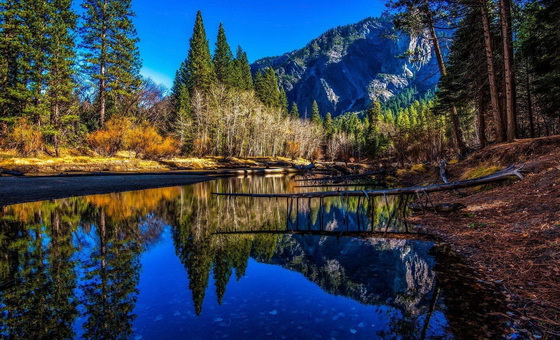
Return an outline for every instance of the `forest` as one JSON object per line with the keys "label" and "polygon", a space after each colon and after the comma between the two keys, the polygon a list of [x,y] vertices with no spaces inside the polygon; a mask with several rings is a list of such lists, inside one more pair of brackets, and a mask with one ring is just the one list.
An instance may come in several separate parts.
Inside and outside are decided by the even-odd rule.
{"label": "forest", "polygon": [[[244,158],[264,156],[334,161],[389,159],[403,164],[436,160],[518,138],[546,136],[560,133],[560,47],[558,43],[560,4],[557,0],[491,1],[389,0],[386,13],[395,23],[394,36],[404,34],[427,37],[431,41],[433,58],[437,59],[440,81],[436,91],[421,96],[410,87],[387,101],[372,101],[365,112],[350,112],[336,118],[324,111],[309,97],[310,114],[289,102],[273,68],[253,73],[247,55],[240,46],[233,52],[227,40],[224,26],[220,25],[214,48],[210,48],[201,11],[197,13],[193,31],[188,43],[188,55],[178,68],[172,89],[168,89],[140,75],[141,61],[131,0],[82,0],[80,16],[72,9],[72,0],[1,0],[0,5],[0,147],[22,157],[41,155],[57,157],[68,153],[109,157],[125,150],[136,158],[158,160],[175,157],[196,157],[215,156]],[[407,51],[403,58],[420,59],[419,51]]]}

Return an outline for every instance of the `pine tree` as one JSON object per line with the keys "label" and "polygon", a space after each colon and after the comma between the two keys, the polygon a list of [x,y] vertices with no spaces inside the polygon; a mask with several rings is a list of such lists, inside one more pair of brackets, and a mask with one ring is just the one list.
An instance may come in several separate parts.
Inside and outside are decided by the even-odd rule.
{"label": "pine tree", "polygon": [[[436,27],[440,21],[444,23],[447,18],[446,15],[451,9],[445,7],[450,4],[442,1],[416,0],[390,0],[387,5],[394,10],[400,11],[395,17],[395,26],[399,29],[413,35],[420,35],[428,33],[438,65],[440,75],[443,77],[447,75],[447,70],[438,34]],[[459,116],[456,108],[454,105],[450,110],[450,115],[453,133],[457,148],[462,152],[466,146],[460,124]]]}
{"label": "pine tree", "polygon": [[239,45],[236,53],[236,57],[234,60],[234,87],[244,90],[250,90],[254,88],[253,79],[249,62],[246,54]]}
{"label": "pine tree", "polygon": [[283,105],[280,102],[280,92],[278,86],[278,82],[275,73],[273,69],[268,66],[263,73],[257,72],[257,75],[255,77],[255,89],[257,96],[263,104],[272,108],[279,108]]}
{"label": "pine tree", "polygon": [[[74,70],[73,70],[75,54],[72,32],[76,27],[77,15],[71,10],[72,0],[55,0],[50,3],[49,14],[51,22],[48,28],[48,36],[50,37],[48,47],[47,74],[48,90],[46,93],[47,100],[51,110],[50,121],[53,130],[53,142],[55,150],[55,154],[59,157],[59,144],[64,122],[70,120],[67,114],[73,90],[75,85],[73,80]],[[77,120],[76,116],[73,120]],[[63,121],[63,116],[66,116]]]}
{"label": "pine tree", "polygon": [[172,89],[171,90],[171,99],[173,107],[173,113],[174,115],[173,120],[175,123],[175,130],[183,145],[185,145],[187,141],[187,132],[191,118],[191,106],[189,90],[187,86],[185,61],[181,67],[178,71],[177,71]]}
{"label": "pine tree", "polygon": [[553,117],[560,117],[560,67],[560,47],[558,43],[558,32],[560,32],[560,3],[555,0],[545,0],[543,1],[534,1],[527,9],[524,14],[524,18],[526,18],[522,32],[522,50],[529,63],[533,80],[529,82],[534,88],[534,92],[544,114]]}
{"label": "pine tree", "polygon": [[318,104],[315,99],[312,104],[311,115],[311,120],[314,124],[319,125],[321,125],[322,121],[319,109]]}
{"label": "pine tree", "polygon": [[18,62],[22,53],[20,45],[22,40],[18,39],[21,35],[21,30],[25,28],[21,20],[20,14],[21,6],[20,1],[8,0],[0,1],[0,117],[7,117],[13,115],[18,111],[16,108],[15,94],[19,81],[19,71]]}
{"label": "pine tree", "polygon": [[296,102],[292,102],[292,105],[290,111],[290,116],[294,119],[299,119],[300,117],[300,113]]}
{"label": "pine tree", "polygon": [[289,114],[289,107],[287,95],[283,87],[280,87],[279,92],[279,103],[281,107],[282,111],[282,113],[286,116],[290,115]]}
{"label": "pine tree", "polygon": [[234,69],[233,56],[229,44],[228,44],[224,28],[222,23],[220,23],[217,36],[216,47],[213,58],[213,62],[215,70],[217,81],[229,87],[234,85],[235,80]]}
{"label": "pine tree", "polygon": [[139,74],[141,63],[137,46],[138,40],[132,20],[133,14],[131,7],[131,0],[84,0],[82,6],[85,10],[84,23],[81,28],[82,38],[82,47],[85,51],[85,71],[97,86],[97,96],[99,111],[99,125],[103,127],[108,109],[116,110],[119,103],[126,103],[140,87],[141,81]]}
{"label": "pine tree", "polygon": [[258,70],[255,74],[254,78],[253,79],[253,87],[258,98],[261,99],[261,95],[265,90],[264,80],[264,76],[261,70]]}
{"label": "pine tree", "polygon": [[197,12],[192,38],[190,38],[190,47],[188,52],[188,56],[184,64],[184,72],[185,84],[191,94],[196,90],[202,91],[204,92],[209,90],[211,86],[215,83],[216,77],[211,57],[208,40],[207,39],[201,11]]}
{"label": "pine tree", "polygon": [[324,120],[323,121],[323,126],[325,134],[327,138],[328,139],[332,138],[332,137],[334,134],[334,126],[331,113],[329,112],[327,112],[327,113]]}
{"label": "pine tree", "polygon": [[45,75],[47,38],[45,29],[48,22],[48,7],[45,2],[28,0],[5,0],[0,3],[0,49],[1,53],[0,64],[0,105],[3,116],[15,117],[24,115],[32,119],[35,123],[39,123],[39,119],[45,114],[46,106],[40,99],[41,95],[45,89]]}

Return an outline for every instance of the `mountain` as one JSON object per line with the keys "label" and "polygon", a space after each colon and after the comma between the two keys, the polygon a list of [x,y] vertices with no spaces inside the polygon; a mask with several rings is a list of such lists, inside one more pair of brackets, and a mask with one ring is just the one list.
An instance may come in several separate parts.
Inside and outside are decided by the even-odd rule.
{"label": "mountain", "polygon": [[[301,112],[310,112],[313,100],[317,100],[322,114],[330,112],[335,116],[345,113],[364,110],[374,100],[386,101],[408,88],[415,88],[420,96],[434,89],[439,78],[436,60],[431,55],[432,44],[426,36],[414,37],[404,34],[395,34],[391,17],[367,18],[358,23],[332,29],[313,40],[304,48],[276,57],[269,57],[258,60],[252,65],[253,73],[270,66],[274,69],[281,84],[287,92],[290,103],[295,101]],[[409,50],[418,52],[411,56]]]}

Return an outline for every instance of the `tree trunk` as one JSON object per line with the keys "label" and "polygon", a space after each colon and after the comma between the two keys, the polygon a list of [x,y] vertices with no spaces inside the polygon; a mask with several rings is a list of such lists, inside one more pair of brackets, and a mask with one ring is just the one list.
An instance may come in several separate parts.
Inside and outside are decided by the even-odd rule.
{"label": "tree trunk", "polygon": [[105,121],[106,109],[106,81],[105,77],[106,71],[106,30],[106,26],[105,22],[106,18],[105,12],[107,7],[107,3],[105,0],[103,3],[103,26],[101,34],[101,40],[100,59],[99,57],[100,65],[100,84],[99,88],[100,110],[100,129],[104,126]]}
{"label": "tree trunk", "polygon": [[[429,10],[426,4],[428,16],[428,26],[432,42],[436,56],[437,61],[441,76],[445,76],[447,74],[446,67],[441,49],[433,21]],[[460,122],[457,110],[454,105],[451,110],[451,117],[452,127],[453,133],[457,148],[461,151],[465,149],[465,144],[460,126]]]}
{"label": "tree trunk", "polygon": [[530,136],[531,138],[535,138],[535,134],[534,117],[533,107],[531,95],[531,91],[529,75],[529,67],[527,64],[526,71],[526,79],[527,103],[527,107],[529,123],[530,132]]}
{"label": "tree trunk", "polygon": [[497,78],[494,63],[494,52],[492,40],[487,5],[486,0],[481,0],[482,23],[484,33],[486,56],[486,60],[488,72],[488,77],[489,83],[492,112],[494,119],[496,137],[498,142],[503,142],[507,139],[505,124],[504,124],[502,111],[500,105],[499,93],[497,83]]}
{"label": "tree trunk", "polygon": [[486,146],[487,142],[485,133],[486,127],[484,115],[485,108],[484,101],[484,97],[482,93],[479,96],[479,109],[478,107],[476,126],[479,143],[481,148],[483,148]]}
{"label": "tree trunk", "polygon": [[[59,137],[57,133],[59,132],[60,118],[60,106],[58,102],[57,101],[54,105],[52,113],[51,122],[51,123],[56,131],[53,136],[53,143],[56,157],[60,157],[59,142]],[[56,98],[55,101],[57,100]]]}
{"label": "tree trunk", "polygon": [[512,34],[511,11],[511,4],[510,0],[499,0],[500,18],[503,46],[504,71],[505,91],[505,99],[507,126],[507,140],[511,141],[516,138],[517,131],[516,112],[516,97],[514,71],[513,49]]}

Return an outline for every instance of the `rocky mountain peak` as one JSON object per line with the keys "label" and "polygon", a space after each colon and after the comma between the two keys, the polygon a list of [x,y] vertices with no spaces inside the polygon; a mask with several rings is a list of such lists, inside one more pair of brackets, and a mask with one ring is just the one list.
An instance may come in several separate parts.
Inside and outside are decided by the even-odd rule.
{"label": "rocky mountain peak", "polygon": [[415,87],[420,94],[435,88],[438,80],[437,63],[431,56],[431,42],[425,35],[411,37],[405,34],[395,33],[391,18],[367,18],[359,23],[331,29],[309,43],[304,48],[287,53],[281,56],[264,58],[257,61],[252,65],[253,71],[270,67],[274,69],[291,102],[296,102],[301,111],[310,111],[313,100],[317,100],[322,114],[330,112],[335,116],[348,112],[362,111],[374,100],[386,101],[408,87]]}

